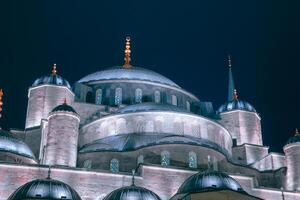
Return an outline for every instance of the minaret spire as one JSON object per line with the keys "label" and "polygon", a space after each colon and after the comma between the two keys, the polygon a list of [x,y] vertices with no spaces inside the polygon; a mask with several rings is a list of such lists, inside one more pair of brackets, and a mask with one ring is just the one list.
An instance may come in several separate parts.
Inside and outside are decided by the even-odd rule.
{"label": "minaret spire", "polygon": [[52,71],[52,75],[55,76],[57,75],[57,68],[55,62],[53,65]]}
{"label": "minaret spire", "polygon": [[130,62],[131,60],[131,51],[130,47],[131,49],[130,42],[131,40],[129,36],[127,36],[126,39],[125,49],[124,51],[125,55],[124,60],[125,62],[123,66],[125,68],[130,68],[131,66]]}
{"label": "minaret spire", "polygon": [[299,136],[300,135],[297,127],[295,130],[295,136]]}
{"label": "minaret spire", "polygon": [[228,61],[229,73],[228,88],[228,101],[230,101],[234,100],[234,92],[235,88],[233,76],[232,69],[232,62],[231,57],[232,56],[228,55]]}
{"label": "minaret spire", "polygon": [[2,109],[3,103],[2,98],[4,94],[3,91],[4,90],[0,88],[0,119],[2,116]]}

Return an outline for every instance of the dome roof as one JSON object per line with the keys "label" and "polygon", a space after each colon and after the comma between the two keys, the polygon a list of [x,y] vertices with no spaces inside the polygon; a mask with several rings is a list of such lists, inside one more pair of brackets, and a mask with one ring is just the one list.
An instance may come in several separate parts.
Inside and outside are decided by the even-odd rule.
{"label": "dome roof", "polygon": [[255,108],[250,104],[248,102],[236,99],[237,100],[234,100],[227,102],[220,106],[219,110],[218,108],[218,113],[227,112],[225,111],[239,110],[243,110],[251,112],[256,112]]}
{"label": "dome roof", "polygon": [[34,199],[51,199],[56,200],[60,199],[75,200],[81,200],[81,199],[77,192],[68,185],[60,181],[48,178],[46,179],[39,179],[31,181],[20,187],[7,199],[9,200],[13,200]]}
{"label": "dome roof", "polygon": [[298,131],[298,129],[296,129],[295,134],[294,136],[290,137],[286,143],[286,144],[290,144],[298,142],[300,142],[300,135]]}
{"label": "dome roof", "polygon": [[141,103],[127,106],[118,110],[117,112],[120,113],[130,113],[135,112],[152,111],[167,111],[184,112],[188,112],[188,111],[182,108],[180,108],[176,106],[168,104],[164,104],[152,103],[148,102],[150,103]]}
{"label": "dome roof", "polygon": [[61,111],[72,112],[77,114],[78,113],[74,110],[75,109],[66,103],[62,103],[64,104],[59,105],[52,110],[52,112]]}
{"label": "dome roof", "polygon": [[205,147],[213,149],[220,152],[229,158],[228,152],[217,144],[205,139],[186,135],[185,136],[172,134],[162,133],[131,133],[129,134],[123,134],[115,135],[99,139],[92,142],[83,146],[79,151],[79,153],[86,153],[108,151],[115,152],[119,152],[132,151],[146,147],[158,145],[171,144],[180,144],[193,145]]}
{"label": "dome roof", "polygon": [[242,188],[239,183],[228,175],[222,172],[212,171],[207,171],[205,172],[200,172],[191,176],[182,184],[178,190],[177,194],[190,193],[200,192],[210,190],[230,190],[242,193],[246,193]]}
{"label": "dome roof", "polygon": [[50,74],[48,75],[46,75],[39,78],[35,80],[32,86],[33,87],[34,87],[45,84],[55,85],[64,86],[69,87],[67,88],[71,89],[71,87],[68,81],[62,77],[56,74],[57,75]]}
{"label": "dome roof", "polygon": [[153,82],[167,85],[175,87],[180,88],[179,86],[169,79],[153,71],[142,68],[136,67],[125,68],[121,66],[117,66],[93,73],[84,77],[77,82],[82,83],[86,83],[94,81],[115,80],[137,80]]}
{"label": "dome roof", "polygon": [[104,200],[134,200],[132,199],[141,200],[160,200],[159,196],[157,195],[153,192],[145,188],[133,185],[131,186],[123,187],[113,191],[104,198]]}
{"label": "dome roof", "polygon": [[35,159],[35,157],[30,148],[24,142],[17,138],[12,135],[12,133],[5,131],[0,128],[0,151],[3,151],[12,153],[16,154],[30,158]]}

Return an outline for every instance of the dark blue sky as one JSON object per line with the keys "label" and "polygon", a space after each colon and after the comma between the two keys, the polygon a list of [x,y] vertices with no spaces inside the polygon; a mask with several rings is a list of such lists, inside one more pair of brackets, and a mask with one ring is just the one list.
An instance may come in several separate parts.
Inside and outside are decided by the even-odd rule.
{"label": "dark blue sky", "polygon": [[259,0],[239,1],[143,1],[139,0],[133,1],[27,1],[1,2],[0,15],[1,28],[0,37],[0,85],[5,91],[5,104],[1,126],[7,128],[12,127],[23,128],[25,120],[28,88],[37,77],[50,72],[52,63],[57,62],[58,72],[72,83],[84,76],[101,69],[123,63],[123,52],[125,36],[130,35],[132,39],[132,64],[156,71],[167,76],[182,87],[198,96],[202,101],[212,101],[216,110],[226,100],[228,71],[226,57],[229,52],[233,58],[233,72],[240,99],[246,100],[253,104],[262,117],[263,136],[265,145],[270,146],[272,151],[281,151],[282,147],[295,128],[300,126],[298,114],[300,110],[299,101],[300,86],[299,82],[300,52],[300,5],[295,1],[263,1]]}

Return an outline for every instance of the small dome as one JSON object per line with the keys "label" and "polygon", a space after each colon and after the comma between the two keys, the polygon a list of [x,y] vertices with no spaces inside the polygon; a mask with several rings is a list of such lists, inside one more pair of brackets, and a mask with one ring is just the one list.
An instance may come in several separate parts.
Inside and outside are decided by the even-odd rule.
{"label": "small dome", "polygon": [[231,190],[242,193],[246,193],[242,188],[238,182],[226,174],[221,172],[213,171],[207,171],[205,172],[200,172],[189,177],[181,186],[178,190],[177,194],[192,193],[205,191],[212,190]]}
{"label": "small dome", "polygon": [[69,87],[67,88],[71,89],[71,87],[68,81],[62,77],[58,75],[51,75],[53,74],[47,76],[43,76],[35,80],[32,86],[33,87],[34,87],[45,84],[55,85],[64,86]]}
{"label": "small dome", "polygon": [[133,185],[131,186],[123,187],[113,191],[104,198],[104,200],[134,200],[132,199],[141,200],[160,200],[159,196],[157,195],[153,192],[145,188]]}
{"label": "small dome", "polygon": [[135,112],[152,111],[167,111],[184,112],[188,112],[188,111],[182,108],[180,108],[176,106],[168,104],[164,104],[152,103],[148,102],[150,103],[141,103],[127,106],[118,110],[117,112],[120,113],[130,113]]}
{"label": "small dome", "polygon": [[57,200],[61,199],[76,200],[81,200],[81,199],[77,192],[67,184],[64,183],[60,181],[48,178],[46,179],[39,179],[31,181],[20,187],[7,199],[9,200],[13,200],[34,199],[50,199]]}
{"label": "small dome", "polygon": [[175,87],[180,88],[179,86],[169,79],[153,71],[142,68],[136,67],[133,66],[129,68],[125,68],[121,66],[117,66],[115,67],[109,68],[105,70],[99,71],[84,77],[77,82],[82,83],[87,83],[96,81],[115,80],[137,80],[153,82],[167,85]]}
{"label": "small dome", "polygon": [[0,128],[0,151],[3,151],[12,153],[23,156],[33,159],[35,159],[35,157],[33,153],[29,147],[24,142],[17,138],[12,135],[12,133],[5,131]]}
{"label": "small dome", "polygon": [[252,105],[245,101],[239,100],[232,100],[234,101],[230,101],[225,103],[218,109],[218,113],[219,113],[235,110],[243,110],[251,112],[256,112],[255,108]]}
{"label": "small dome", "polygon": [[296,129],[296,131],[295,135],[289,138],[286,144],[290,144],[298,142],[300,142],[300,135],[298,131],[298,129]]}
{"label": "small dome", "polygon": [[66,103],[62,103],[64,104],[59,105],[52,110],[52,112],[63,111],[76,113],[76,114],[78,113],[74,110],[75,109]]}

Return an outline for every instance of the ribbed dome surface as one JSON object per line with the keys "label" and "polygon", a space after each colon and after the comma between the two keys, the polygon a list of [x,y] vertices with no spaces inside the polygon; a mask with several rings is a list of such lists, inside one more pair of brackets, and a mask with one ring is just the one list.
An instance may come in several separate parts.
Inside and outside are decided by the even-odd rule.
{"label": "ribbed dome surface", "polygon": [[252,105],[245,101],[239,100],[232,100],[234,101],[227,102],[220,106],[219,110],[218,108],[218,113],[227,112],[225,111],[239,110],[243,110],[252,112],[256,112],[255,108]]}
{"label": "ribbed dome surface", "polygon": [[27,183],[16,190],[8,199],[9,200],[17,200],[38,199],[49,199],[58,200],[62,199],[69,200],[81,200],[80,196],[77,193],[77,192],[68,185],[60,181],[47,178],[48,179],[38,179]]}
{"label": "ribbed dome surface", "polygon": [[152,111],[167,111],[184,112],[188,112],[187,110],[180,108],[176,106],[167,104],[149,103],[139,103],[141,104],[136,104],[128,106],[125,107],[118,110],[117,112],[120,113],[128,113],[135,112]]}
{"label": "ribbed dome surface", "polygon": [[0,129],[0,151],[3,151],[17,154],[23,156],[35,159],[35,157],[33,153],[29,147],[24,142],[17,138],[13,136],[10,132]]}
{"label": "ribbed dome surface", "polygon": [[153,82],[167,85],[175,87],[180,88],[179,86],[169,79],[153,71],[142,68],[137,67],[125,68],[121,66],[117,66],[117,67],[108,68],[108,69],[96,72],[92,74],[88,75],[84,77],[77,82],[82,83],[86,83],[94,81],[113,80],[139,80]]}
{"label": "ribbed dome surface", "polygon": [[153,192],[145,188],[136,186],[132,185],[134,186],[131,186],[123,187],[113,191],[104,198],[104,200],[160,200],[159,196],[157,195]]}
{"label": "ribbed dome surface", "polygon": [[72,107],[66,103],[59,105],[52,110],[52,112],[61,111],[72,112],[77,114],[77,112],[72,108],[74,107]]}
{"label": "ribbed dome surface", "polygon": [[71,89],[71,87],[68,81],[62,77],[58,75],[54,75],[50,74],[50,75],[43,76],[35,80],[32,86],[34,87],[45,84],[55,85],[64,86],[69,87],[67,88]]}
{"label": "ribbed dome surface", "polygon": [[232,178],[226,174],[221,172],[211,171],[207,171],[205,172],[200,172],[189,177],[181,186],[178,190],[177,194],[190,193],[200,192],[210,190],[225,190],[227,189],[243,193],[245,193],[245,192],[237,181]]}

